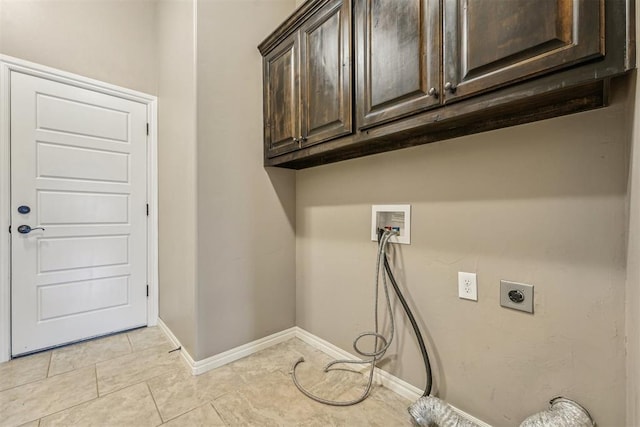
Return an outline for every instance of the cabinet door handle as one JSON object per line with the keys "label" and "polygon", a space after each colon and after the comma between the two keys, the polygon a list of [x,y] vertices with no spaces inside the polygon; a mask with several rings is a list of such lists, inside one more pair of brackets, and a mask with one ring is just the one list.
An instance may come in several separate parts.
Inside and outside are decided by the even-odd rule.
{"label": "cabinet door handle", "polygon": [[428,91],[427,94],[430,96],[437,98],[439,94],[435,87],[431,87]]}
{"label": "cabinet door handle", "polygon": [[295,137],[292,137],[293,142],[295,143],[299,143],[299,139]]}
{"label": "cabinet door handle", "polygon": [[450,82],[446,82],[444,88],[447,91],[453,94],[454,93],[456,92],[457,86],[454,84]]}
{"label": "cabinet door handle", "polygon": [[299,139],[300,142],[303,143],[307,141],[307,138],[303,136],[300,136]]}

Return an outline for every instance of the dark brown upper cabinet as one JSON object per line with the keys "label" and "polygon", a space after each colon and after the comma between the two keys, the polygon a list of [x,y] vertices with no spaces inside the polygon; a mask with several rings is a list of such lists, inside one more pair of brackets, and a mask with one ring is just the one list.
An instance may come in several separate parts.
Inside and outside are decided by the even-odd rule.
{"label": "dark brown upper cabinet", "polygon": [[608,106],[611,81],[635,68],[635,0],[307,0],[270,35],[259,46],[264,66],[265,165],[300,169],[594,109]]}
{"label": "dark brown upper cabinet", "polygon": [[265,153],[268,158],[323,142],[352,132],[352,97],[351,86],[352,78],[351,55],[351,2],[347,0],[333,0],[323,3],[321,7],[306,16],[296,30],[272,46],[266,41],[260,46],[267,51],[263,61],[264,79]]}
{"label": "dark brown upper cabinet", "polygon": [[440,104],[440,0],[357,0],[355,23],[357,61],[357,91],[356,95],[357,125],[359,129],[364,129],[433,107]]}
{"label": "dark brown upper cabinet", "polygon": [[304,24],[300,31],[301,41],[301,60],[302,68],[300,76],[302,115],[302,146],[311,145],[352,132],[352,102],[351,83],[352,79],[351,54],[351,6],[349,1],[337,0],[332,2]]}
{"label": "dark brown upper cabinet", "polygon": [[443,61],[444,102],[447,102],[574,65],[581,62],[604,56],[604,0],[444,0]]}
{"label": "dark brown upper cabinet", "polygon": [[299,50],[298,35],[294,34],[286,39],[279,45],[265,56],[263,61],[264,75],[264,129],[265,149],[270,157],[285,153],[298,148],[298,137],[300,133],[299,119],[300,115],[300,108],[298,81],[298,54]]}

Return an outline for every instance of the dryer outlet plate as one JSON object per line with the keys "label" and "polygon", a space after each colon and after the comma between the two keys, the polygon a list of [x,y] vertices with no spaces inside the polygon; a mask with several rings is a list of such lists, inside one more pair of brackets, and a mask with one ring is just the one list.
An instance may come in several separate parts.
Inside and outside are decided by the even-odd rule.
{"label": "dryer outlet plate", "polygon": [[526,312],[533,314],[533,300],[534,296],[533,291],[533,286],[528,284],[513,282],[504,280],[500,280],[500,305],[506,308],[509,308]]}

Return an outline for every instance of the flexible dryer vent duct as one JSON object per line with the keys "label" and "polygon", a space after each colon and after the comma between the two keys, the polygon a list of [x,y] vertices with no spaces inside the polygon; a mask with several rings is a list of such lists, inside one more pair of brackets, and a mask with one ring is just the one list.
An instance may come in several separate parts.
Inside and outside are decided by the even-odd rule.
{"label": "flexible dryer vent duct", "polygon": [[433,396],[426,396],[420,398],[408,408],[410,414],[419,426],[429,427],[433,425],[440,427],[479,427],[478,425],[460,416],[445,402]]}
{"label": "flexible dryer vent duct", "polygon": [[550,406],[548,410],[540,412],[531,416],[524,420],[520,427],[543,427],[547,426],[568,427],[593,427],[595,424],[589,413],[580,405],[576,402],[562,397],[556,397],[550,401]]}
{"label": "flexible dryer vent duct", "polygon": [[[558,397],[551,400],[549,409],[530,416],[519,427],[592,427],[596,425],[587,411],[576,402],[562,397]],[[441,427],[481,427],[474,423],[460,416],[445,402],[435,397],[427,396],[419,399],[408,408],[409,412],[419,426],[428,427],[434,425]]]}

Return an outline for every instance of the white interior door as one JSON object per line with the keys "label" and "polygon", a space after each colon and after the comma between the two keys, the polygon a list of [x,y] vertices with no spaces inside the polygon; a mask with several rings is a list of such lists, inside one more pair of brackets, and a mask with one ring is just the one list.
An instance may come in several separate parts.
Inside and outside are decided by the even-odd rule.
{"label": "white interior door", "polygon": [[[10,76],[11,83],[11,269],[12,355],[16,355],[147,324],[146,166],[147,107],[143,104],[13,71]],[[27,233],[19,233],[19,227],[26,225],[35,229]]]}

